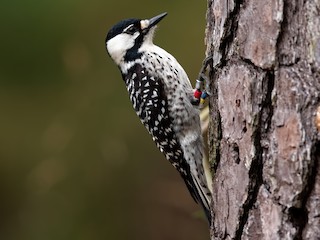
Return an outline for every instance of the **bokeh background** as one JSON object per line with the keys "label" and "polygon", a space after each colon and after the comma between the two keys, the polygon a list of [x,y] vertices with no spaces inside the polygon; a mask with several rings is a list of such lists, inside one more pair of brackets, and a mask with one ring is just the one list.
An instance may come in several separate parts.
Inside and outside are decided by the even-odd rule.
{"label": "bokeh background", "polygon": [[149,18],[165,11],[170,13],[161,23],[154,41],[175,56],[184,67],[192,80],[196,78],[204,55],[204,36],[206,1],[190,0],[162,1],[130,0],[67,0],[63,1],[33,0],[26,1],[6,0],[1,2],[0,27],[1,31],[0,46],[0,240],[116,240],[153,239],[157,240],[184,239],[208,239],[208,227],[199,208],[193,201],[179,176],[158,150],[134,113],[118,70],[106,53],[104,43],[106,33],[113,24],[124,18],[132,17]]}

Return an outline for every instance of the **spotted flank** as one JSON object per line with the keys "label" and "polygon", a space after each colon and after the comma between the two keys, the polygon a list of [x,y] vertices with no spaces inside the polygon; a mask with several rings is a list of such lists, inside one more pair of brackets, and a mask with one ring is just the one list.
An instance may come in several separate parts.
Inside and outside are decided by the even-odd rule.
{"label": "spotted flank", "polygon": [[164,90],[163,83],[158,79],[147,74],[147,71],[139,64],[135,64],[128,72],[124,79],[129,93],[130,99],[136,112],[140,119],[154,139],[158,148],[164,153],[166,157],[171,163],[175,163],[183,160],[183,153],[176,137],[173,131],[172,121],[168,111],[168,104]]}
{"label": "spotted flank", "polygon": [[190,193],[194,200],[202,205],[209,220],[211,217],[211,213],[206,209],[209,209],[209,204],[208,197],[210,197],[210,191],[203,192],[204,184],[200,186],[197,180],[191,172],[190,166],[185,158],[183,149],[179,142],[177,135],[174,131],[173,120],[169,112],[168,100],[163,81],[160,79],[149,74],[147,70],[138,63],[128,70],[126,75],[123,75],[131,101],[135,110],[141,121],[151,135],[158,148],[178,171],[182,177]]}

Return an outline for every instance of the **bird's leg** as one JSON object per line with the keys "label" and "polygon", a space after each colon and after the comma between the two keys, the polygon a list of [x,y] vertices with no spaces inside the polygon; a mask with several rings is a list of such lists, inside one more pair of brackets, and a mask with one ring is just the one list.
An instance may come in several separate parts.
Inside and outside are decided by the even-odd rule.
{"label": "bird's leg", "polygon": [[209,85],[209,79],[207,75],[207,70],[208,66],[212,65],[213,58],[211,54],[210,56],[206,57],[203,61],[202,67],[199,74],[199,78],[203,79],[203,80],[205,83],[205,90],[209,96],[211,95]]}
{"label": "bird's leg", "polygon": [[[211,94],[209,90],[209,79],[207,75],[207,69],[210,64],[212,64],[212,57],[211,55],[207,57],[206,57],[203,62],[202,67],[199,74],[199,79],[202,79],[202,82],[205,82],[205,87],[204,91],[210,96]],[[201,120],[201,127],[203,135],[206,135],[208,129],[209,123],[209,107],[207,106],[201,110],[200,118]]]}
{"label": "bird's leg", "polygon": [[191,101],[192,104],[198,106],[202,109],[205,103],[205,99],[210,95],[209,88],[209,83],[207,75],[207,68],[212,61],[212,56],[208,56],[210,57],[205,58],[202,65],[200,72],[196,81],[196,85],[195,86],[193,99]]}

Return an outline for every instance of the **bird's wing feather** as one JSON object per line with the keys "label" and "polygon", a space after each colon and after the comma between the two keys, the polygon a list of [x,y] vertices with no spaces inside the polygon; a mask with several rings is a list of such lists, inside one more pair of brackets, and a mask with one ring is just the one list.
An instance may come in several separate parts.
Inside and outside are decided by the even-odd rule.
{"label": "bird's wing feather", "polygon": [[152,136],[157,146],[160,150],[170,162],[178,171],[182,177],[193,199],[201,205],[204,209],[208,218],[210,217],[209,207],[209,203],[206,195],[199,184],[196,179],[191,173],[189,164],[186,161],[184,157],[182,148],[174,131],[172,118],[170,117],[168,104],[163,83],[162,80],[148,74],[147,70],[139,64],[135,64],[123,78],[126,83],[130,98],[133,104],[134,109],[149,132]]}

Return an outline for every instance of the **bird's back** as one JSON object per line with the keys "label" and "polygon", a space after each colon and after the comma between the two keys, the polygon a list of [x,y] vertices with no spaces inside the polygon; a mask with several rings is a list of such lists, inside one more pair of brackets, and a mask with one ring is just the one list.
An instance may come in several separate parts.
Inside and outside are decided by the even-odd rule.
{"label": "bird's back", "polygon": [[127,74],[123,76],[126,83],[130,98],[136,111],[142,122],[152,136],[158,148],[181,174],[191,194],[195,200],[208,210],[210,201],[210,192],[207,187],[202,162],[203,154],[203,143],[200,124],[199,111],[191,102],[193,95],[193,91],[187,75],[175,58],[164,50],[154,45],[144,49],[140,59],[133,63]]}

